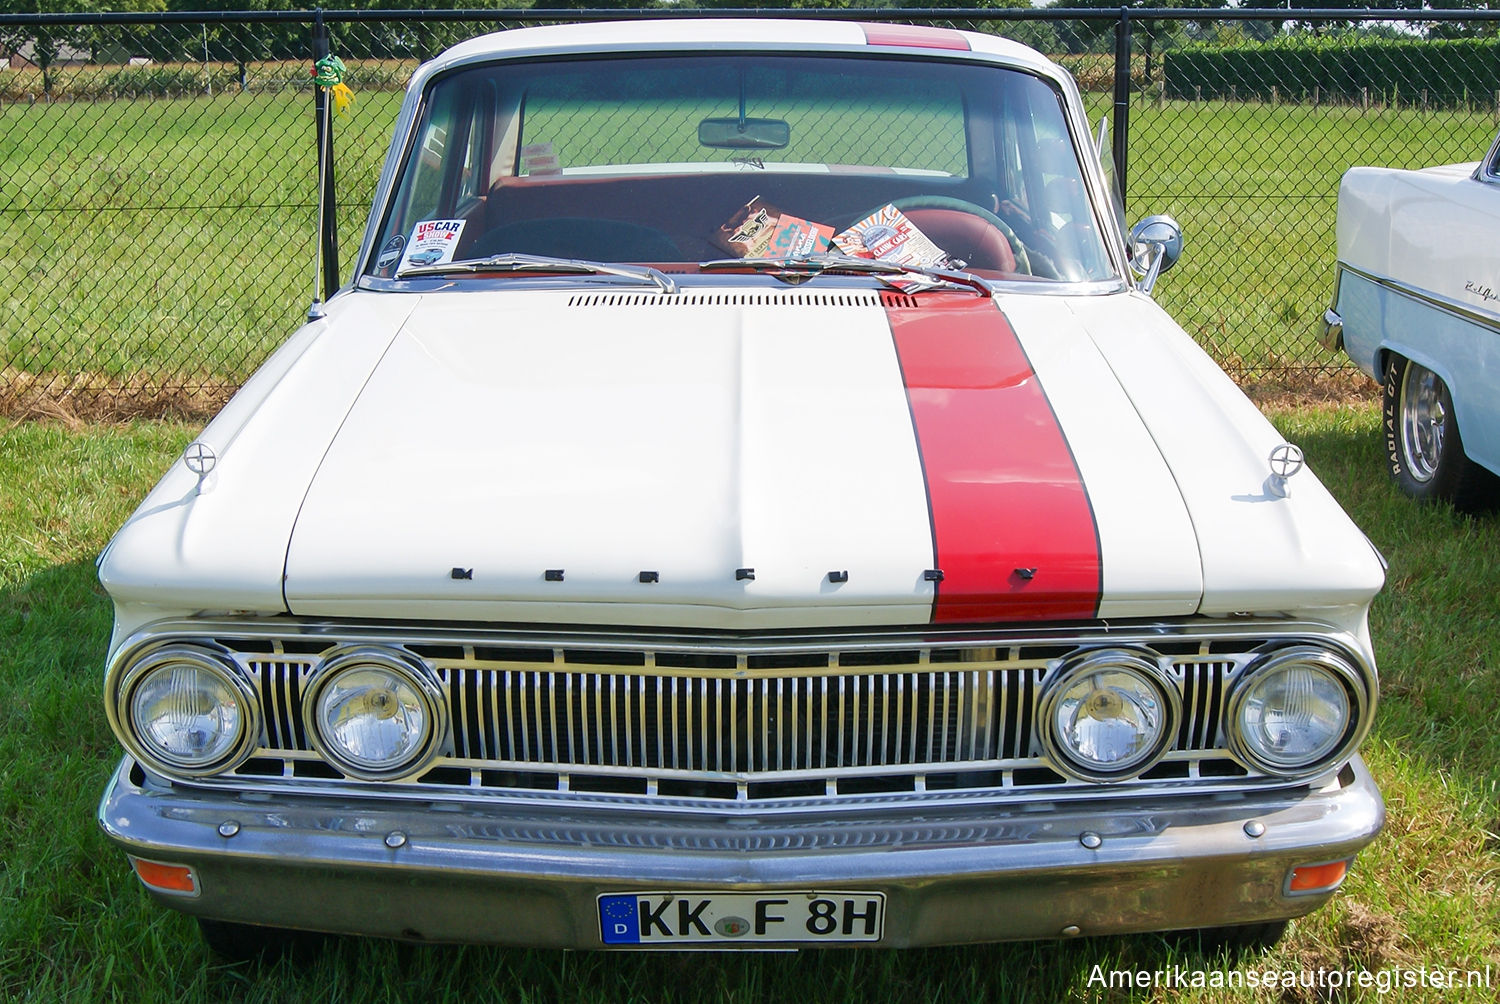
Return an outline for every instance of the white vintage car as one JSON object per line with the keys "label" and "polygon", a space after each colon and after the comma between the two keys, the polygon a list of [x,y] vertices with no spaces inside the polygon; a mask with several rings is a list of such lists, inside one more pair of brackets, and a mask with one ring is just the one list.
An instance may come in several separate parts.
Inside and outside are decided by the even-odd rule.
{"label": "white vintage car", "polygon": [[1500,498],[1500,394],[1495,393],[1500,358],[1500,249],[1500,141],[1498,137],[1483,161],[1413,171],[1362,167],[1349,170],[1340,183],[1337,226],[1338,260],[1333,303],[1323,320],[1324,342],[1329,349],[1344,349],[1359,368],[1382,383],[1387,469],[1404,492],[1420,500],[1444,499],[1466,510],[1491,508]]}
{"label": "white vintage car", "polygon": [[807,21],[678,20],[511,30],[458,45],[414,74],[349,284],[280,348],[186,452],[106,549],[99,573],[116,606],[105,708],[127,754],[100,805],[101,824],[156,899],[200,918],[212,945],[233,952],[297,929],[427,940],[630,949],[921,945],[1213,927],[1264,941],[1327,899],[1383,822],[1382,800],[1355,750],[1370,727],[1378,686],[1365,615],[1384,578],[1379,555],[1275,430],[1147,294],[1181,247],[1175,224],[1153,217],[1127,243],[1071,77],[1038,53],[1003,39],[949,30]]}

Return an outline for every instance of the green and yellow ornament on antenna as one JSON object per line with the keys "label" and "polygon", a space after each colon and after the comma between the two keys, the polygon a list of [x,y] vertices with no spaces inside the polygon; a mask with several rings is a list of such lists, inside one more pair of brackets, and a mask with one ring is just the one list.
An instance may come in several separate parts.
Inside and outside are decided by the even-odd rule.
{"label": "green and yellow ornament on antenna", "polygon": [[316,86],[324,88],[330,95],[338,112],[346,113],[353,100],[353,91],[343,82],[347,69],[339,56],[329,54],[314,63],[313,75]]}

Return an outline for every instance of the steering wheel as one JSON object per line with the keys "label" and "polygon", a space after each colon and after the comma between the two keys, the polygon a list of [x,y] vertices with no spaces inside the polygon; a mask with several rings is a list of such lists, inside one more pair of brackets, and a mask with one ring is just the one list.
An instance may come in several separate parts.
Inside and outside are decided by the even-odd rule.
{"label": "steering wheel", "polygon": [[[1007,223],[990,211],[980,206],[958,198],[934,195],[914,196],[893,200],[890,204],[903,211],[929,209],[959,212],[976,218],[1003,237],[1009,246],[1015,259],[1016,271],[1028,275],[1034,274],[1027,249]],[[855,219],[863,219],[878,211],[878,208],[860,215]]]}

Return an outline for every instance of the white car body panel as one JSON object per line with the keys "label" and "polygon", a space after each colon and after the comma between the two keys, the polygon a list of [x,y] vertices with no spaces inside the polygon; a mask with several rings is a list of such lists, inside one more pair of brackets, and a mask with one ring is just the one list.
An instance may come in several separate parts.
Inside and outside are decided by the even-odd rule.
{"label": "white car body panel", "polygon": [[1201,550],[1204,595],[1199,613],[1216,614],[1362,604],[1380,588],[1385,576],[1373,549],[1312,472],[1306,470],[1290,479],[1287,498],[1277,498],[1267,492],[1269,452],[1284,440],[1230,380],[1154,302],[1137,293],[1127,297],[1083,298],[1072,301],[1166,460],[1189,511]]}
{"label": "white car body panel", "polygon": [[[303,508],[287,562],[287,597],[294,613],[320,615],[401,611],[404,617],[706,625],[735,610],[734,626],[920,622],[928,619],[933,587],[920,579],[933,558],[919,460],[890,334],[880,308],[679,306],[567,307],[568,293],[499,291],[429,300],[399,336],[334,443]],[[474,567],[473,581],[448,578],[452,566]],[[829,570],[848,570],[849,582],[835,587],[826,580]],[[733,578],[744,566],[760,570],[752,581]],[[563,582],[544,582],[546,569],[564,570]],[[503,329],[475,322],[484,317],[505,317]],[[639,583],[644,570],[659,572],[659,583]],[[369,500],[351,512],[348,498]]]}
{"label": "white car body panel", "polygon": [[[566,293],[500,290],[416,299],[358,293],[341,301],[340,322],[363,323],[392,300],[411,310],[382,311],[386,332],[362,342],[364,360],[351,367],[327,345],[328,373],[310,355],[299,382],[273,391],[322,401],[321,414],[302,416],[295,444],[273,478],[237,440],[288,436],[287,428],[263,418],[204,433],[221,458],[200,496],[193,476],[178,466],[112,546],[100,574],[122,602],[149,598],[172,608],[473,620],[743,628],[919,623],[929,620],[933,590],[920,576],[934,553],[917,446],[886,321],[879,307],[566,307]],[[1382,572],[1368,546],[1311,473],[1298,475],[1288,500],[1266,495],[1267,455],[1282,438],[1150,300],[1132,293],[1106,297],[1001,297],[1079,465],[1097,520],[1104,577],[1099,616],[1167,616],[1358,604],[1379,587]],[[217,503],[260,485],[256,510],[232,515]],[[579,318],[567,341],[533,335],[559,316]],[[732,579],[741,567],[759,568],[754,581]],[[477,569],[473,580],[451,579],[454,568]],[[546,569],[564,569],[563,582],[543,582]],[[851,573],[847,584],[827,582],[834,569]],[[390,334],[391,319],[410,312],[405,327]],[[648,569],[661,577],[648,587],[637,580]],[[506,317],[498,331],[477,319]]]}
{"label": "white car body panel", "polygon": [[327,319],[308,324],[282,347],[197,438],[217,455],[218,463],[202,482],[180,462],[174,466],[114,537],[100,561],[100,580],[117,602],[199,611],[286,612],[281,587],[287,541],[308,487],[328,445],[383,353],[419,299],[348,297],[329,305]]}
{"label": "white car body panel", "polygon": [[1477,162],[1410,171],[1376,168],[1353,168],[1341,180],[1337,228],[1339,261],[1489,315],[1500,321],[1500,243],[1500,186],[1476,178]]}
{"label": "white car body panel", "polygon": [[[871,46],[864,29],[877,26],[853,22],[728,18],[714,18],[542,26],[491,33],[454,46],[423,69],[436,73],[450,66],[478,59],[509,55],[634,50],[664,51],[679,47],[804,48],[840,48],[863,49]],[[966,53],[982,53],[1056,77],[1063,76],[1056,65],[1028,47],[1002,37],[965,33]],[[938,56],[944,51],[915,43],[909,47]]]}
{"label": "white car body panel", "polygon": [[[1197,612],[1204,591],[1196,534],[1172,474],[1073,305],[1080,299],[1008,295],[999,298],[1047,392],[1088,489],[1100,538],[1103,578],[1100,617],[1161,616]],[[1116,307],[1125,299],[1117,294],[1106,299]]]}
{"label": "white car body panel", "polygon": [[[493,292],[429,301],[402,332],[340,432],[303,507],[287,563],[287,600],[293,613],[337,617],[382,610],[416,617],[741,628],[927,622],[934,590],[920,575],[934,552],[917,446],[886,319],[878,307],[566,307],[562,294]],[[1011,296],[1000,300],[1022,338],[1083,471],[1099,523],[1105,577],[1100,616],[1181,615],[1197,610],[1202,590],[1194,532],[1168,469],[1064,299]],[[565,341],[534,339],[534,328],[565,311],[580,323]],[[487,315],[514,321],[498,332],[473,322]],[[638,572],[659,572],[645,603]],[[473,580],[450,580],[450,566],[478,569]],[[730,573],[740,567],[759,568],[755,581],[735,581]],[[545,569],[563,569],[563,582],[544,583]],[[827,582],[831,570],[849,571],[847,584]],[[369,500],[351,512],[347,498]]]}

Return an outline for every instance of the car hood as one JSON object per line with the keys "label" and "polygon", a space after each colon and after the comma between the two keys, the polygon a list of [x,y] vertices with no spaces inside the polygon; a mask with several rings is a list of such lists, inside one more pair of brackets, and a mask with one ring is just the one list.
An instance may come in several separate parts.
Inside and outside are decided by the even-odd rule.
{"label": "car hood", "polygon": [[[267,400],[248,410],[234,437],[264,425],[261,449],[227,446],[208,490],[178,498],[178,567],[156,581],[239,580],[240,606],[263,609],[273,586],[278,607],[298,615],[754,629],[939,623],[1045,621],[1282,609],[1364,602],[1380,585],[1380,571],[1363,539],[1310,473],[1297,476],[1285,500],[1266,491],[1267,455],[1281,438],[1152,302],[1133,293],[1102,297],[711,291],[667,295],[492,289],[423,296],[357,293],[345,300],[405,302],[400,319],[383,316],[336,375],[337,351],[293,364],[279,384],[332,385],[301,423]],[[258,504],[269,510],[232,549],[279,557],[274,583],[247,567],[206,574],[205,538],[234,532],[233,511]],[[120,559],[118,538],[104,580],[117,595],[149,595]],[[261,498],[227,499],[227,482],[260,481]],[[354,317],[334,317],[321,339],[342,342]],[[286,439],[280,458],[269,454],[272,426]]]}

